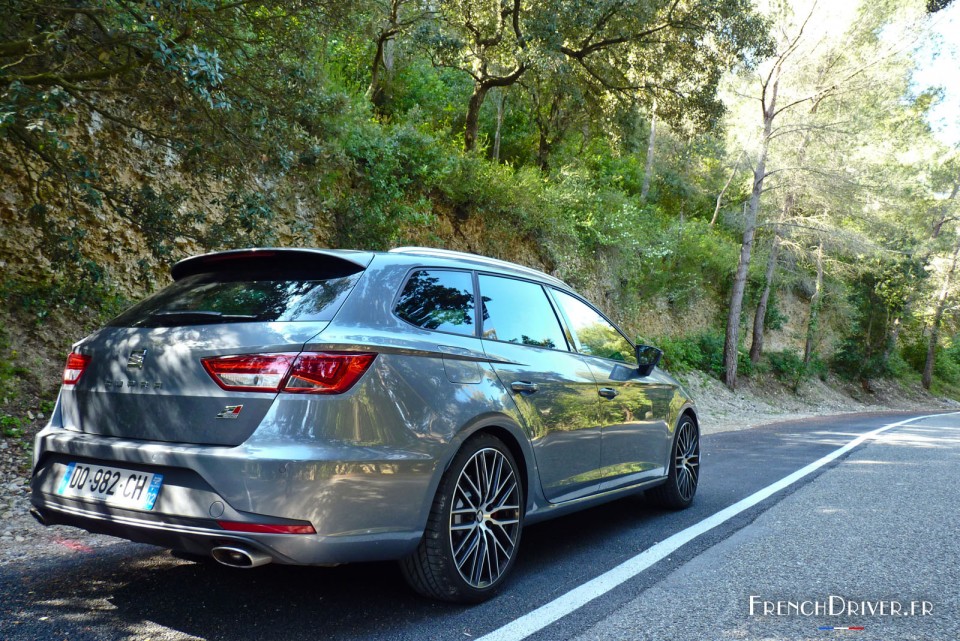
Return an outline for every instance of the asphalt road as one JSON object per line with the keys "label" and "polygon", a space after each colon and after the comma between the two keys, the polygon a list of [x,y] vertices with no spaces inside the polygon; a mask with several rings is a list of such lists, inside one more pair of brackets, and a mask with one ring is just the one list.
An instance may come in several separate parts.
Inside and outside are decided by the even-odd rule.
{"label": "asphalt road", "polygon": [[[511,584],[494,600],[472,608],[433,603],[412,595],[393,564],[365,564],[326,569],[271,566],[245,571],[183,561],[148,546],[124,544],[58,559],[37,559],[0,567],[0,639],[287,639],[469,639],[492,633],[663,541],[817,460],[866,432],[910,417],[908,413],[816,419],[704,436],[701,486],[694,507],[678,513],[653,509],[639,499],[628,499],[526,529]],[[836,637],[863,639],[960,639],[957,500],[960,453],[960,415],[945,415],[893,429],[704,533],[639,574],[532,635],[530,639],[811,639]],[[851,600],[928,602],[932,611],[923,617],[750,615],[750,596],[766,601],[814,602],[838,595]],[[820,626],[863,626],[865,631],[823,631]]]}

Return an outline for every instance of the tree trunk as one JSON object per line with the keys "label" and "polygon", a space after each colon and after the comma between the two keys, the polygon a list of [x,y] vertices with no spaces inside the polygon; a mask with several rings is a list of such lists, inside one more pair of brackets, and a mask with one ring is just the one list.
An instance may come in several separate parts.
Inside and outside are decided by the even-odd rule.
{"label": "tree trunk", "polygon": [[549,159],[551,151],[551,147],[546,130],[541,128],[539,132],[539,137],[537,157],[537,162],[538,168],[545,173],[549,168]]}
{"label": "tree trunk", "polygon": [[[890,358],[896,346],[902,325],[901,316],[897,316],[893,321],[888,333],[886,342],[882,356],[882,363],[885,369],[888,366]],[[907,309],[904,309],[903,314],[905,315]]]}
{"label": "tree trunk", "polygon": [[501,136],[506,94],[505,90],[500,90],[497,96],[498,100],[496,105],[497,109],[496,125],[492,155],[493,161],[498,162],[500,158]]}
{"label": "tree trunk", "polygon": [[380,92],[380,72],[383,61],[384,48],[386,39],[382,33],[378,40],[370,70],[371,74],[371,79],[365,95],[367,99],[376,105]]}
{"label": "tree trunk", "polygon": [[753,364],[758,364],[763,349],[765,322],[769,299],[775,274],[780,244],[780,232],[778,227],[775,231],[765,272],[765,284],[756,311],[753,326],[753,334],[750,352],[750,359]]}
{"label": "tree trunk", "polygon": [[955,271],[960,250],[959,242],[953,253],[950,267],[945,277],[943,285],[939,293],[934,317],[932,324],[926,358],[921,381],[924,388],[929,390],[931,386],[940,328],[949,293],[951,281]]}
{"label": "tree trunk", "polygon": [[479,127],[479,117],[481,108],[490,87],[484,84],[476,84],[473,92],[469,100],[464,133],[464,149],[469,152],[475,150],[477,142]]}
{"label": "tree trunk", "polygon": [[642,202],[646,202],[652,177],[655,146],[656,126],[656,115],[657,105],[656,98],[654,98],[651,111],[650,128],[645,165],[644,177],[640,197]]}
{"label": "tree trunk", "polygon": [[811,299],[810,307],[803,359],[804,366],[808,366],[812,358],[814,341],[819,321],[819,313],[821,304],[823,281],[823,244],[821,240],[817,250],[816,271],[816,280],[814,293]]}
{"label": "tree trunk", "polygon": [[951,219],[948,215],[950,210],[949,203],[955,199],[960,191],[960,177],[954,184],[954,185],[950,195],[940,207],[941,215],[939,220],[935,223],[932,234],[932,238],[937,239],[941,232],[943,226],[947,221]]}
{"label": "tree trunk", "polygon": [[717,220],[723,197],[726,191],[734,178],[745,151],[741,151],[733,168],[729,177],[718,195],[716,202],[715,210],[709,224],[710,228],[714,226]]}
{"label": "tree trunk", "polygon": [[774,81],[769,105],[764,106],[764,131],[760,153],[754,172],[754,181],[748,208],[745,215],[743,236],[740,255],[732,287],[726,327],[723,358],[724,366],[724,383],[733,390],[736,386],[737,374],[739,334],[743,300],[755,233],[760,200],[766,175],[766,162],[776,110],[775,110],[778,81]]}

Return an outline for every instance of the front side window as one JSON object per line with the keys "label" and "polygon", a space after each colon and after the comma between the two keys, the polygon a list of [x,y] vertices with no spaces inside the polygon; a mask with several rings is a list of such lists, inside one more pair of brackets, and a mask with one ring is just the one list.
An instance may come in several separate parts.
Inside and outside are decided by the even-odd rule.
{"label": "front side window", "polygon": [[554,290],[557,301],[570,324],[577,344],[578,351],[584,354],[606,358],[636,365],[636,356],[633,348],[624,336],[608,321],[593,308],[576,298],[558,290]]}
{"label": "front side window", "polygon": [[472,272],[445,270],[419,270],[412,274],[402,290],[395,309],[396,315],[408,322],[421,328],[465,335],[474,335],[474,302]]}
{"label": "front side window", "polygon": [[566,350],[567,346],[562,329],[543,288],[535,283],[480,274],[479,279],[483,317],[483,337],[488,339],[546,348]]}

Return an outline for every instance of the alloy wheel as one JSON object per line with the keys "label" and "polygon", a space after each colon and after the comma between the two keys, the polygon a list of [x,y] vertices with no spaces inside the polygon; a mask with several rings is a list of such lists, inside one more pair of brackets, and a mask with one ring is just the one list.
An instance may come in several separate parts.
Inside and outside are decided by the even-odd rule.
{"label": "alloy wheel", "polygon": [[675,466],[677,490],[684,501],[688,501],[692,499],[696,491],[699,477],[699,436],[696,428],[692,421],[687,420],[682,423],[677,437],[675,455]]}
{"label": "alloy wheel", "polygon": [[488,447],[478,450],[465,464],[456,483],[450,512],[449,533],[453,560],[462,579],[473,588],[483,588],[493,585],[508,568],[516,549],[520,531],[520,491],[515,471],[511,463],[500,450]]}

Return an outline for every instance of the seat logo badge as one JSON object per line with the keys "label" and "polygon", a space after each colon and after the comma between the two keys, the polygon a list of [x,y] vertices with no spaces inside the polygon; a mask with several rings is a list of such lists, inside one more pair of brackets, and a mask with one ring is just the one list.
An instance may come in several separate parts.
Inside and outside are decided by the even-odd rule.
{"label": "seat logo badge", "polygon": [[222,411],[217,414],[216,419],[237,419],[242,411],[243,405],[236,405],[234,406],[226,406]]}
{"label": "seat logo badge", "polygon": [[145,357],[147,350],[145,349],[131,351],[126,367],[133,368],[142,369],[143,367]]}

